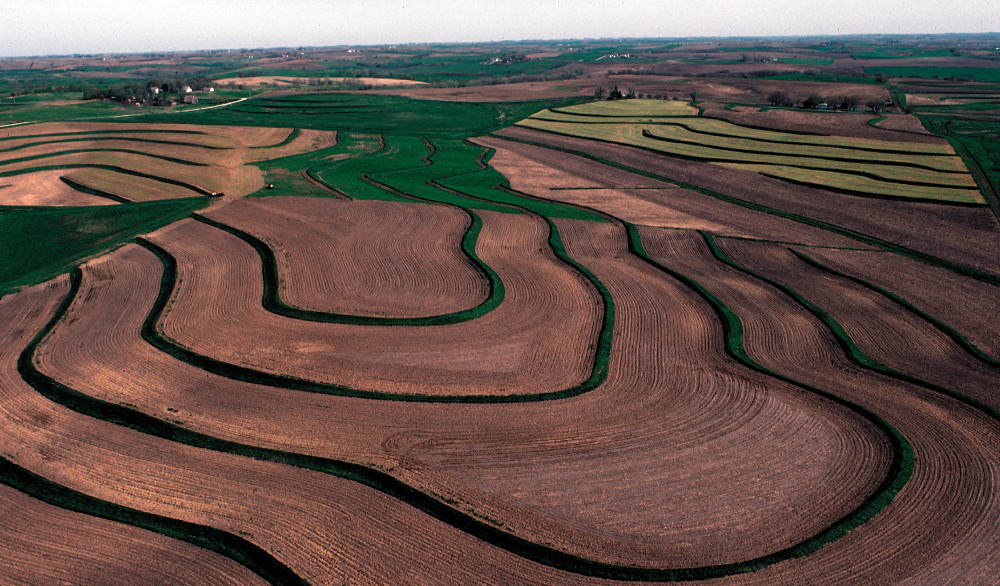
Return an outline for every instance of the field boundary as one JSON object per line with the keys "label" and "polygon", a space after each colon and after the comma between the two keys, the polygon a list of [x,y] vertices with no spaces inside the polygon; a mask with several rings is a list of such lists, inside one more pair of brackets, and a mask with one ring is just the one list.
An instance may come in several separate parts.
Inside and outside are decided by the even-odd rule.
{"label": "field boundary", "polygon": [[619,163],[581,151],[545,144],[545,143],[493,134],[494,138],[545,148],[574,155],[638,175],[670,183],[738,206],[773,215],[824,230],[895,253],[992,285],[1000,287],[1000,276],[961,265],[897,244],[827,222],[811,218],[765,205],[740,199],[648,171]]}
{"label": "field boundary", "polygon": [[260,258],[262,265],[264,289],[262,304],[267,311],[287,318],[305,321],[358,325],[401,326],[433,326],[460,323],[481,317],[497,308],[503,301],[505,294],[504,286],[498,274],[475,254],[475,247],[483,221],[475,214],[463,209],[471,220],[463,235],[461,249],[467,259],[487,284],[488,292],[486,299],[476,307],[440,315],[423,317],[372,317],[302,309],[285,303],[280,296],[280,279],[275,255],[267,243],[247,232],[197,213],[192,216],[195,220],[224,231],[239,238],[254,248]]}

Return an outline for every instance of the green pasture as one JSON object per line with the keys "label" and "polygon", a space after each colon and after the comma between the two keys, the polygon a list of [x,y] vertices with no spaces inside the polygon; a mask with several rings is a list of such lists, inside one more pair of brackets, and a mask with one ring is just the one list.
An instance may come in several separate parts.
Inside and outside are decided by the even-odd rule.
{"label": "green pasture", "polygon": [[124,120],[136,122],[166,122],[192,124],[285,127],[291,127],[364,133],[383,133],[401,136],[442,137],[464,138],[489,134],[545,108],[578,103],[580,98],[570,98],[554,102],[449,102],[413,99],[385,95],[338,93],[317,93],[276,97],[258,97],[226,107],[185,113],[155,113]]}
{"label": "green pasture", "polygon": [[65,272],[85,259],[104,252],[132,239],[139,234],[146,233],[187,216],[193,211],[205,206],[210,201],[206,196],[153,202],[103,206],[73,207],[0,207],[0,295],[12,292],[22,286],[38,283]]}

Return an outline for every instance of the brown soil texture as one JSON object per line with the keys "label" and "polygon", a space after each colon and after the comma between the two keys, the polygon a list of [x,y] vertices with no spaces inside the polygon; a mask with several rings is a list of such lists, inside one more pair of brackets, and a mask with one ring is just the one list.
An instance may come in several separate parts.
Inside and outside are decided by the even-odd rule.
{"label": "brown soil texture", "polygon": [[[144,125],[142,129],[155,132],[128,133],[137,127],[128,124],[64,123],[59,122],[6,128],[5,135],[20,138],[3,142],[3,148],[25,147],[5,153],[0,161],[0,172],[50,165],[83,164],[111,165],[183,182],[211,191],[223,192],[231,196],[246,195],[263,187],[262,172],[248,162],[291,155],[336,145],[336,132],[303,130],[290,144],[273,148],[258,148],[281,143],[291,129],[177,125]],[[191,189],[105,170],[62,170],[67,176],[82,177],[83,184],[137,201],[143,201],[196,195]],[[12,184],[0,196],[9,201],[30,201],[39,197],[27,178],[16,182],[5,179],[0,184]],[[99,149],[123,149],[173,158],[196,164],[189,165],[140,154],[103,152]],[[92,149],[97,150],[10,163],[6,161],[41,155]],[[92,137],[101,139],[75,142],[50,142],[64,139],[84,139]],[[61,195],[54,194],[39,201],[60,201]],[[86,133],[69,136],[37,136],[57,133]],[[168,141],[176,144],[149,143],[142,140]],[[121,137],[106,133],[123,130]],[[179,130],[198,134],[169,132]],[[102,133],[88,136],[92,132]]]}
{"label": "brown soil texture", "polygon": [[[170,308],[160,325],[164,333],[177,342],[214,358],[272,372],[364,389],[413,394],[508,394],[531,393],[571,387],[587,379],[593,362],[593,349],[589,350],[600,326],[600,298],[583,276],[559,262],[547,245],[548,229],[542,220],[522,215],[482,212],[483,227],[476,254],[499,274],[507,289],[504,303],[488,314],[472,322],[435,327],[430,337],[424,329],[389,326],[355,326],[290,320],[265,311],[261,305],[262,287],[260,259],[250,245],[227,233],[196,221],[184,221],[156,241],[178,257],[179,283]],[[251,348],[241,343],[252,332],[257,341]]]}
{"label": "brown soil texture", "polygon": [[996,287],[958,275],[950,271],[925,264],[903,256],[882,252],[815,250],[804,251],[814,259],[836,270],[862,279],[896,294],[926,313],[947,324],[991,356],[1000,359],[1000,331],[995,327],[1000,321],[1000,296]]}
{"label": "brown soil texture", "polygon": [[[722,333],[711,310],[683,288],[632,257],[622,257],[621,233],[610,225],[559,220],[570,253],[589,263],[621,302],[609,378],[601,388],[568,401],[504,405],[443,405],[362,401],[254,386],[221,379],[177,362],[143,344],[138,334],[143,316],[155,299],[158,261],[149,253],[131,245],[87,267],[84,286],[67,322],[58,329],[43,349],[42,365],[74,388],[117,402],[127,401],[150,413],[220,437],[368,463],[498,522],[511,531],[587,557],[656,565],[689,565],[743,559],[809,536],[859,502],[883,474],[884,446],[870,427],[842,409],[734,365],[721,353]],[[118,320],[103,319],[95,307],[128,307]],[[400,534],[425,533],[427,524],[397,526]],[[83,335],[95,341],[82,348],[72,341]],[[827,483],[850,488],[831,495]]]}
{"label": "brown soil texture", "polygon": [[[508,178],[512,187],[538,197],[592,208],[636,224],[674,228],[701,229],[725,235],[800,243],[815,246],[868,248],[857,241],[794,221],[737,206],[661,181],[649,178],[574,155],[540,147],[489,137],[479,137],[474,142],[497,150],[489,163]],[[600,190],[576,189],[581,187],[594,187]],[[641,188],[637,189],[608,189],[616,187]]]}
{"label": "brown soil texture", "polygon": [[631,147],[563,136],[513,126],[498,132],[497,136],[515,138],[589,154],[690,184],[743,200],[829,223],[920,251],[955,263],[998,274],[995,251],[1000,249],[1000,230],[989,209],[985,206],[969,207],[933,203],[886,200],[845,195],[823,190],[794,185],[754,173],[731,169],[721,174],[716,165],[680,160]]}
{"label": "brown soil texture", "polygon": [[[348,582],[466,584],[484,579],[496,583],[573,583],[561,573],[534,565],[442,524],[415,509],[357,483],[296,468],[185,446],[77,414],[47,401],[16,377],[15,363],[21,345],[3,345],[0,359],[5,421],[0,430],[8,456],[18,464],[63,486],[129,507],[213,527],[243,536],[278,558],[309,583],[344,583]],[[197,551],[199,564],[189,570],[204,575],[186,583],[215,583],[214,576],[231,577],[241,584],[260,583],[229,559]],[[90,378],[84,389],[105,384],[100,378]],[[24,311],[38,310],[30,298]],[[49,315],[41,311],[37,322],[43,322]],[[145,287],[142,280],[124,285]],[[30,337],[31,328],[20,335]]]}
{"label": "brown soil texture", "polygon": [[0,485],[0,533],[4,546],[0,554],[0,581],[7,584],[156,584],[181,586],[188,584],[222,585],[265,584],[260,579],[236,563],[194,546],[147,531],[73,512],[43,503],[13,489]]}
{"label": "brown soil texture", "polygon": [[661,262],[698,281],[742,318],[744,344],[751,357],[762,365],[800,381],[824,389],[872,411],[893,426],[909,440],[915,453],[915,467],[912,478],[889,506],[873,520],[809,556],[777,564],[754,573],[717,580],[726,584],[824,583],[841,584],[984,582],[999,571],[994,554],[1000,515],[993,475],[998,452],[997,441],[1000,431],[996,422],[950,398],[863,370],[848,362],[825,326],[795,302],[772,287],[714,260],[699,234],[643,228],[641,233],[647,250]]}
{"label": "brown soil texture", "polygon": [[76,206],[109,205],[117,203],[113,200],[83,193],[74,189],[59,179],[61,176],[68,175],[65,170],[55,170],[14,176],[0,179],[0,205],[11,206]]}
{"label": "brown soil texture", "polygon": [[878,122],[877,126],[884,129],[912,133],[914,136],[907,136],[906,140],[921,141],[918,135],[932,135],[922,124],[919,119],[911,115],[891,114],[887,114],[885,119]]}
{"label": "brown soil texture", "polygon": [[[49,505],[5,485],[0,485],[0,531],[4,544],[0,551],[0,582],[27,584],[73,583],[82,584],[140,583],[173,584],[256,584],[264,582],[235,562],[195,546],[148,531]],[[59,426],[67,411],[42,398],[22,381],[16,371],[16,356],[49,318],[68,290],[68,279],[60,278],[48,283],[22,289],[19,293],[0,298],[0,318],[6,326],[0,334],[0,384],[3,407],[0,411],[0,434],[3,438],[4,457],[36,473],[42,473],[34,464],[45,462],[50,467],[72,468],[74,455],[63,457],[56,446],[64,432]]]}
{"label": "brown soil texture", "polygon": [[736,262],[757,273],[789,286],[837,320],[861,351],[885,366],[973,398],[996,409],[1000,406],[1000,397],[996,393],[996,381],[1000,379],[1000,368],[989,366],[975,359],[930,323],[883,296],[845,278],[833,276],[797,258],[786,247],[765,243],[725,240],[722,246],[726,253]]}
{"label": "brown soil texture", "polygon": [[388,317],[418,317],[438,315],[470,309],[482,303],[488,295],[488,282],[461,252],[461,241],[472,219],[461,210],[444,206],[403,204],[392,202],[283,197],[240,200],[208,215],[214,219],[248,232],[266,242],[275,253],[281,285],[280,298],[294,307],[334,313]]}
{"label": "brown soil texture", "polygon": [[705,116],[724,119],[738,124],[764,127],[776,130],[817,133],[833,136],[843,136],[888,141],[901,141],[934,144],[949,146],[947,141],[928,132],[913,115],[893,114],[874,127],[866,123],[876,116],[868,112],[863,113],[843,112],[822,112],[795,110],[771,109],[765,112],[742,109],[738,111],[727,110],[720,104],[710,104],[706,106]]}

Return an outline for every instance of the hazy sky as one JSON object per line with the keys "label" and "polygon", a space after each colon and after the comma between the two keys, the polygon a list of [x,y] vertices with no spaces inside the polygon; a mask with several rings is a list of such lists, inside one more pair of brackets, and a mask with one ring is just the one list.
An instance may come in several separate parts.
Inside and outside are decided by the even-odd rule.
{"label": "hazy sky", "polygon": [[257,47],[438,42],[616,37],[748,36],[877,33],[965,32],[1000,31],[1000,0],[707,0],[509,0],[488,2],[465,0],[0,0],[0,56]]}

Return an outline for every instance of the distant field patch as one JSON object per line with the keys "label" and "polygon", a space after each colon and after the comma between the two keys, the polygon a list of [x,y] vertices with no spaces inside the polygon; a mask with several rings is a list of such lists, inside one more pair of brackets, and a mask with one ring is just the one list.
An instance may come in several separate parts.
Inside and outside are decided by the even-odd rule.
{"label": "distant field patch", "polygon": [[753,171],[793,183],[862,196],[918,199],[971,204],[985,204],[962,160],[950,146],[909,142],[899,142],[848,137],[797,134],[784,131],[745,127],[724,120],[694,116],[696,109],[680,101],[623,100],[608,102],[598,102],[540,112],[521,122],[521,126],[555,133],[635,146],[675,157]]}
{"label": "distant field patch", "polygon": [[892,78],[949,78],[980,81],[985,82],[1000,82],[1000,68],[944,67],[904,66],[896,67],[866,67],[864,72],[875,75],[880,74]]}
{"label": "distant field patch", "polygon": [[322,78],[310,77],[276,76],[257,76],[255,77],[240,77],[219,79],[215,83],[220,86],[234,86],[241,85],[245,87],[257,87],[266,85],[287,86],[303,86],[320,82],[332,84],[354,84],[379,87],[418,86],[427,85],[426,82],[402,79],[363,77],[326,77]]}

